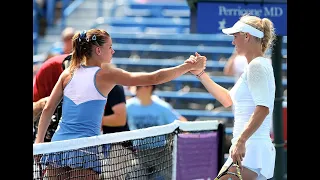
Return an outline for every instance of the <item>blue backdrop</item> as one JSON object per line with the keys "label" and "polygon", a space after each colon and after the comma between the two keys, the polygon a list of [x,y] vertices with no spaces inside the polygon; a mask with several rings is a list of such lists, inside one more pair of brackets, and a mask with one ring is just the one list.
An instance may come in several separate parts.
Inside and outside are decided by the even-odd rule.
{"label": "blue backdrop", "polygon": [[259,3],[252,3],[248,4],[240,3],[233,3],[211,2],[198,2],[197,19],[197,33],[222,33],[220,29],[231,27],[237,21],[238,21],[242,14],[247,13],[263,18],[265,17],[270,19],[274,23],[276,34],[278,35],[287,36],[287,3],[278,3],[274,4],[266,3],[262,5]]}

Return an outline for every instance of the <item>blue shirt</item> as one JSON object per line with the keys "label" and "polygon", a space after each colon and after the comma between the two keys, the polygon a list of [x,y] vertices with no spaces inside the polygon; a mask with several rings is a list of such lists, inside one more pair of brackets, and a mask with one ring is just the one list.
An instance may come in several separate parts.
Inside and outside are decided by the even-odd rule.
{"label": "blue shirt", "polygon": [[[137,97],[133,97],[128,100],[126,105],[127,109],[127,113],[128,119],[127,119],[130,130],[140,129],[145,128],[156,126],[169,124],[173,122],[178,119],[179,119],[180,115],[180,114],[175,111],[170,104],[157,97],[153,97],[152,99],[152,103],[149,105],[142,105],[140,101]],[[146,144],[147,146],[148,147],[159,146],[164,144],[165,137],[161,135],[161,138],[157,140],[159,143]],[[140,143],[144,143],[145,141],[134,141],[134,146],[139,146]],[[146,142],[147,140],[149,138],[146,138]]]}

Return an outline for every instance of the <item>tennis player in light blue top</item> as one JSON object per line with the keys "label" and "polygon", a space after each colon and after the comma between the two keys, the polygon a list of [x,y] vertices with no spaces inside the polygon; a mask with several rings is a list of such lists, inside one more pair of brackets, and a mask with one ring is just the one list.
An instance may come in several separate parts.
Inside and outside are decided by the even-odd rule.
{"label": "tennis player in light blue top", "polygon": [[[39,121],[37,137],[34,143],[43,143],[45,134],[49,125],[55,109],[63,97],[63,111],[62,118],[54,135],[51,141],[58,141],[100,135],[103,112],[105,105],[107,95],[116,84],[128,86],[145,85],[160,84],[170,81],[191,70],[204,70],[206,63],[206,58],[202,56],[195,59],[189,59],[182,64],[175,67],[161,69],[154,72],[146,73],[131,73],[115,67],[110,64],[112,56],[115,52],[112,47],[112,40],[110,36],[106,31],[98,29],[93,29],[77,33],[73,36],[73,49],[70,67],[63,71],[58,80],[44,108]],[[40,161],[46,165],[47,176],[56,177],[59,175],[63,180],[72,177],[78,177],[80,174],[87,177],[86,179],[97,179],[102,170],[100,170],[98,157],[96,157],[97,148],[91,147],[84,150],[44,155]]]}

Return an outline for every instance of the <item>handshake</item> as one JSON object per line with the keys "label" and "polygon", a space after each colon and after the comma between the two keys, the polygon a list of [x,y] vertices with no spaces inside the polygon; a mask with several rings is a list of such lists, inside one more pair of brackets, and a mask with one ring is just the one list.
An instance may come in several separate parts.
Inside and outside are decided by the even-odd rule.
{"label": "handshake", "polygon": [[188,63],[193,65],[192,69],[190,71],[192,74],[198,76],[196,77],[200,77],[203,74],[206,67],[206,63],[207,59],[205,56],[202,56],[196,52],[195,55],[194,57],[194,55],[190,55],[190,57],[183,63]]}

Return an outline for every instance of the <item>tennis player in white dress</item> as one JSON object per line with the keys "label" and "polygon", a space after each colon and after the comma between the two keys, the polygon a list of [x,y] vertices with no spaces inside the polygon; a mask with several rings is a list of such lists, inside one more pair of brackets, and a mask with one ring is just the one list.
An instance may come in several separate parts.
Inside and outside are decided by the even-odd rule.
{"label": "tennis player in white dress", "polygon": [[[239,164],[242,169],[241,172],[243,180],[265,180],[273,177],[274,171],[276,152],[270,136],[275,95],[275,82],[273,68],[270,59],[264,57],[266,50],[270,48],[275,37],[273,24],[268,18],[261,18],[254,16],[244,15],[235,23],[233,27],[221,30],[223,33],[234,36],[233,44],[238,54],[246,57],[248,64],[240,77],[230,91],[215,83],[205,72],[195,71],[189,71],[196,75],[201,74],[198,78],[208,91],[225,107],[233,106],[234,117],[234,121],[232,145],[229,151],[229,156],[226,162],[222,168],[219,174],[225,170],[233,162]],[[232,167],[228,170],[231,172],[236,172],[236,168]]]}

